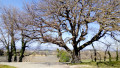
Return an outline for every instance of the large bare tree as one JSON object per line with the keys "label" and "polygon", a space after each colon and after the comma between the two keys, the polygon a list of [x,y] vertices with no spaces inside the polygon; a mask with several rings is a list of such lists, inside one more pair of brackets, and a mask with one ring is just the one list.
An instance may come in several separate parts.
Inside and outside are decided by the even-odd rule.
{"label": "large bare tree", "polygon": [[[38,39],[42,42],[40,43],[52,43],[64,48],[65,49],[70,53],[72,53],[72,62],[76,63],[79,62],[79,57],[78,55],[79,51],[93,43],[95,41],[97,41],[103,37],[106,33],[110,31],[119,30],[119,25],[120,21],[119,16],[120,10],[120,1],[118,0],[43,0],[45,1],[41,0],[39,2],[35,2],[31,4],[27,4],[25,5],[26,13],[27,14],[26,18],[29,18],[27,24],[29,24],[29,29],[26,30],[30,32],[30,35],[24,35],[33,39]],[[96,23],[99,26],[96,26],[96,32],[95,32],[91,30],[91,27],[95,26]],[[72,50],[66,45],[68,44],[72,44],[73,48],[73,50]],[[83,41],[86,41],[80,46],[78,46],[79,43]],[[90,37],[91,39],[89,41],[87,36],[92,36]],[[92,33],[90,32],[94,32],[94,34],[90,35]],[[92,25],[92,26],[90,25],[91,23]],[[65,36],[66,35],[68,36]]]}

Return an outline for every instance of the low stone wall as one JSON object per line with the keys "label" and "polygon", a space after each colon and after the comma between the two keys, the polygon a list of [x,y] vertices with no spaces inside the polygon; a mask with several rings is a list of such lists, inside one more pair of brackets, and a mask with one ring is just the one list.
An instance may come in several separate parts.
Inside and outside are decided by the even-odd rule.
{"label": "low stone wall", "polygon": [[0,62],[7,62],[7,56],[0,56]]}
{"label": "low stone wall", "polygon": [[27,56],[23,58],[23,62],[59,62],[59,60],[56,55],[50,55],[44,56],[46,55],[37,55],[33,56]]}

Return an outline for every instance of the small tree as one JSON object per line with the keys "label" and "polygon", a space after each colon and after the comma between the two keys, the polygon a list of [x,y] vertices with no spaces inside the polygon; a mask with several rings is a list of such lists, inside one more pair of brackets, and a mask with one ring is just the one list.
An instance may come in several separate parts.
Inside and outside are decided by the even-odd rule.
{"label": "small tree", "polygon": [[119,49],[120,49],[119,45],[120,43],[118,41],[114,40],[114,46],[111,48],[115,51],[116,55],[116,57],[115,58],[117,62],[119,59]]}
{"label": "small tree", "polygon": [[92,45],[94,52],[94,60],[96,63],[97,57],[97,53],[95,48],[93,44]]}
{"label": "small tree", "polygon": [[112,45],[112,44],[106,41],[107,43],[100,41],[98,42],[100,42],[104,44],[105,44],[106,48],[107,47],[105,51],[104,61],[106,61],[106,57],[107,53],[109,57],[109,62],[111,62],[112,56],[111,58],[110,48]]}

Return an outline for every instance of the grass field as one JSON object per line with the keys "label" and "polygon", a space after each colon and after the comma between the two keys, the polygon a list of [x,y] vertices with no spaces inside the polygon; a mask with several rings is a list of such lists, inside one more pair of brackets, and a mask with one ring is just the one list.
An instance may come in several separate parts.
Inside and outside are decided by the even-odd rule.
{"label": "grass field", "polygon": [[5,65],[0,65],[0,68],[16,68],[16,67]]}
{"label": "grass field", "polygon": [[120,68],[120,61],[113,61],[109,62],[84,62],[76,64],[69,64],[72,65],[89,65],[94,67],[92,68]]}

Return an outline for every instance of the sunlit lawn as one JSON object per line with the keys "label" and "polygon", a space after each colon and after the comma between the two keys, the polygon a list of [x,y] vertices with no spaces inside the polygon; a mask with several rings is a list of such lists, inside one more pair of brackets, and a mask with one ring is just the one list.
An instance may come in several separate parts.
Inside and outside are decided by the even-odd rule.
{"label": "sunlit lawn", "polygon": [[[90,65],[90,66],[93,66],[93,68],[120,68],[120,61],[111,61],[111,62],[108,62],[108,61],[104,62],[102,61],[102,62],[82,62],[82,63],[72,64],[72,65]],[[90,68],[88,67],[88,68]],[[70,64],[71,65],[71,64]]]}
{"label": "sunlit lawn", "polygon": [[16,67],[5,65],[0,65],[0,68],[16,68]]}

